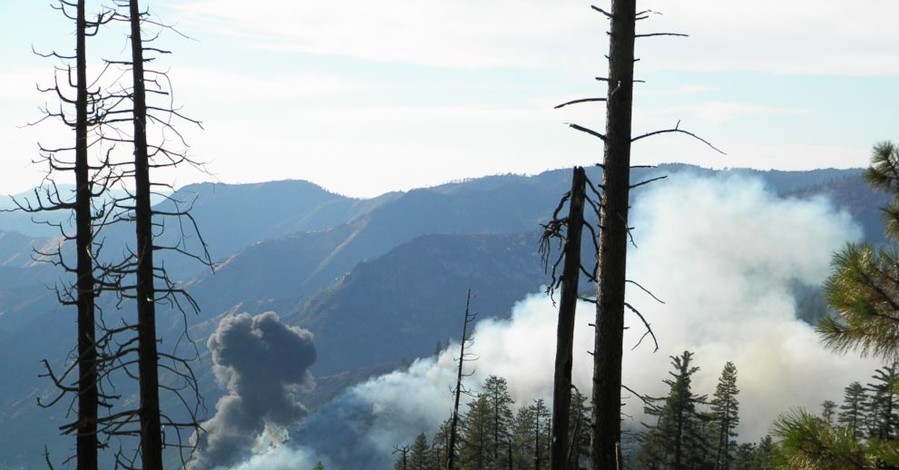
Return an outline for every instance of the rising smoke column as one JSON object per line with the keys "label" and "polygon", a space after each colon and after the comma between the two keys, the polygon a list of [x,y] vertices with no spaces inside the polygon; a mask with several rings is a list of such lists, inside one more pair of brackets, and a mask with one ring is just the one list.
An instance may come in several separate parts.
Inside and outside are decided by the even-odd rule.
{"label": "rising smoke column", "polygon": [[216,378],[229,392],[216,403],[216,415],[204,423],[197,441],[197,452],[186,467],[191,470],[206,470],[235,464],[261,440],[283,440],[286,428],[300,423],[307,413],[305,407],[295,399],[295,391],[311,388],[314,383],[308,369],[314,363],[316,355],[311,332],[282,324],[276,312],[268,312],[253,316],[246,313],[225,315],[207,343],[212,356]]}

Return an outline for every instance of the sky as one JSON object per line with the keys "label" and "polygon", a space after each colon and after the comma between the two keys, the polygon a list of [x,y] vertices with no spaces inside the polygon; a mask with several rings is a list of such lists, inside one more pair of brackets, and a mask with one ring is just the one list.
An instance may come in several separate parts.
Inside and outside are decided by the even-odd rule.
{"label": "sky", "polygon": [[[205,172],[188,169],[162,175],[176,187],[199,181],[246,183],[285,179],[306,179],[340,194],[362,197],[493,174],[535,174],[545,170],[597,163],[602,159],[602,142],[564,126],[567,121],[602,130],[604,107],[596,103],[554,110],[556,104],[578,98],[605,95],[604,84],[593,79],[606,73],[606,19],[581,0],[451,0],[348,0],[329,2],[272,0],[257,8],[238,0],[171,0],[146,2],[155,19],[174,26],[187,37],[164,33],[157,44],[173,52],[153,64],[169,71],[180,111],[203,122],[204,131],[187,125],[179,127],[190,143],[190,156],[205,163]],[[634,164],[682,162],[717,168],[734,167],[792,170],[865,166],[873,143],[894,138],[899,117],[899,31],[892,22],[899,14],[899,3],[892,0],[867,0],[858,6],[866,13],[848,15],[845,2],[810,0],[736,2],[732,0],[642,0],[637,7],[655,12],[638,26],[638,32],[681,32],[689,38],[648,38],[638,40],[636,74],[643,81],[635,91],[634,134],[675,126],[695,132],[728,153],[722,156],[684,135],[666,135],[634,145]],[[1,0],[0,13],[0,138],[4,143],[0,193],[18,193],[40,183],[44,167],[30,163],[37,155],[37,143],[65,143],[70,135],[57,125],[22,126],[41,117],[40,106],[55,102],[35,90],[35,83],[49,84],[56,61],[36,57],[31,49],[72,51],[74,27],[44,1]],[[97,53],[120,57],[125,50],[125,34],[112,29],[91,43]],[[89,9],[97,10],[100,1],[88,1]]]}

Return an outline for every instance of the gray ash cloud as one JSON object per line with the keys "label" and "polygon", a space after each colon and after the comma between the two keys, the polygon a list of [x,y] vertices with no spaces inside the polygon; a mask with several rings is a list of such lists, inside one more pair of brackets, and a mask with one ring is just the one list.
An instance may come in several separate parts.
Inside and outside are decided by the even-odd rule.
{"label": "gray ash cloud", "polygon": [[299,424],[306,417],[307,409],[294,397],[297,391],[310,388],[314,385],[308,369],[315,362],[316,354],[311,333],[306,330],[282,324],[276,312],[268,312],[252,316],[246,313],[225,315],[207,343],[212,356],[216,378],[229,392],[216,403],[216,414],[202,425],[203,430],[196,436],[197,450],[187,467],[191,470],[205,470],[236,464],[255,446],[262,441],[276,441],[283,438],[287,428]]}

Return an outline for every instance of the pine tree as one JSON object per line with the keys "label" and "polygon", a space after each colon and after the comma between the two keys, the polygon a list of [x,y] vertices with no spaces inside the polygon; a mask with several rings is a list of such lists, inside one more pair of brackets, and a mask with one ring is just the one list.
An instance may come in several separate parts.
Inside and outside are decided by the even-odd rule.
{"label": "pine tree", "polygon": [[578,389],[573,388],[571,398],[569,416],[569,423],[567,459],[567,469],[577,469],[586,468],[589,459],[590,447],[589,422],[590,418],[590,409],[587,395],[582,394]]}
{"label": "pine tree", "polygon": [[756,449],[756,469],[759,470],[770,469],[774,468],[774,463],[776,448],[773,439],[770,435],[767,435],[761,439]]}
{"label": "pine tree", "polygon": [[735,470],[764,470],[776,468],[774,460],[775,456],[775,446],[773,440],[770,436],[766,436],[757,443],[742,443],[737,446],[735,452],[735,457],[732,468]]}
{"label": "pine tree", "polygon": [[393,453],[397,456],[394,467],[394,470],[408,470],[408,464],[410,449],[408,446],[399,446],[395,448]]}
{"label": "pine tree", "polygon": [[858,439],[865,428],[865,409],[867,401],[867,393],[864,387],[858,382],[853,382],[844,389],[844,398],[837,419],[837,423],[846,428],[850,433],[854,439]]}
{"label": "pine tree", "polygon": [[891,203],[882,209],[886,217],[887,224],[885,232],[893,246],[877,248],[869,244],[850,244],[834,256],[832,273],[825,285],[828,303],[839,315],[835,317],[829,316],[824,318],[818,328],[825,345],[838,352],[857,350],[863,355],[873,355],[892,362],[899,361],[899,301],[899,254],[896,244],[899,239],[899,149],[892,142],[882,142],[874,146],[871,164],[864,174],[864,178],[872,188],[891,193],[893,198]]}
{"label": "pine tree", "polygon": [[[520,408],[515,415],[512,438],[512,468],[533,470],[540,469],[548,469],[550,465],[550,413],[543,400],[538,399],[528,406]],[[498,468],[507,468],[505,465]]]}
{"label": "pine tree", "polygon": [[831,426],[822,418],[804,409],[789,411],[778,416],[772,426],[773,433],[779,438],[778,458],[781,462],[781,468],[834,470],[875,468],[870,465],[870,450],[855,437],[849,428]]}
{"label": "pine tree", "polygon": [[885,441],[892,440],[897,437],[896,429],[899,424],[899,405],[897,401],[896,388],[899,383],[899,373],[895,363],[876,370],[873,378],[876,382],[868,384],[867,389],[869,391],[867,404],[868,410],[869,437]]}
{"label": "pine tree", "polygon": [[547,408],[543,399],[537,399],[529,407],[532,411],[534,423],[533,436],[534,443],[533,466],[529,467],[538,470],[547,469],[550,467],[551,437],[550,429],[551,421],[551,410]]}
{"label": "pine tree", "polygon": [[758,468],[755,461],[756,457],[757,447],[754,443],[740,443],[735,450],[735,456],[733,466],[733,470],[757,470]]}
{"label": "pine tree", "polygon": [[427,463],[428,451],[428,443],[425,433],[420,433],[416,438],[410,450],[407,467],[408,470],[426,470],[430,468]]}
{"label": "pine tree", "polygon": [[671,378],[664,381],[670,388],[668,397],[649,401],[663,401],[662,406],[647,406],[646,413],[657,418],[657,422],[654,426],[646,425],[649,429],[637,437],[643,446],[637,460],[638,468],[654,469],[659,468],[678,470],[690,468],[690,464],[706,460],[708,444],[702,435],[703,416],[697,409],[697,405],[705,403],[707,397],[694,395],[691,390],[691,378],[700,368],[691,365],[693,353],[685,351],[681,356],[671,356],[674,371],[670,372]]}
{"label": "pine tree", "polygon": [[490,417],[492,454],[491,461],[499,461],[503,451],[507,448],[510,437],[510,432],[513,416],[512,407],[514,403],[508,390],[508,385],[506,379],[491,375],[485,381],[483,394],[486,398],[490,411]]}
{"label": "pine tree", "polygon": [[466,470],[483,470],[488,468],[493,459],[493,453],[491,407],[485,394],[479,394],[477,398],[468,403],[467,410],[461,419],[461,439],[458,447],[459,457],[459,468]]}
{"label": "pine tree", "polygon": [[715,469],[730,470],[733,457],[733,449],[737,443],[733,440],[736,436],[736,427],[739,423],[739,403],[736,397],[739,391],[736,385],[737,373],[735,365],[731,362],[727,362],[723,369],[710,406],[711,412],[712,428],[714,432],[715,446]]}
{"label": "pine tree", "polygon": [[834,423],[834,417],[835,411],[837,407],[836,403],[831,400],[825,400],[822,404],[822,418],[830,424],[833,425]]}
{"label": "pine tree", "polygon": [[448,454],[451,422],[451,418],[442,423],[433,436],[427,452],[426,459],[427,464],[426,468],[436,470],[444,470],[448,468]]}

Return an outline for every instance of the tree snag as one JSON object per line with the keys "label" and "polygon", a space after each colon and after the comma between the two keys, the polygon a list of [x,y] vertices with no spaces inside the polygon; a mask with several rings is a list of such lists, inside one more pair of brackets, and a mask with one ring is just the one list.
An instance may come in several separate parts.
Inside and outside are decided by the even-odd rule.
{"label": "tree snag", "polygon": [[451,470],[455,468],[456,445],[458,434],[460,396],[463,391],[462,378],[466,376],[462,369],[465,361],[471,359],[465,354],[466,345],[470,345],[469,330],[469,324],[473,322],[477,315],[470,312],[471,289],[469,289],[467,295],[462,334],[460,341],[460,355],[458,361],[457,379],[454,391],[454,404],[450,427],[446,469]]}
{"label": "tree snag", "polygon": [[88,100],[86,64],[86,33],[85,0],[78,0],[76,18],[76,88],[75,171],[76,183],[75,218],[76,224],[78,331],[78,421],[76,443],[77,466],[79,470],[96,470],[98,466],[98,381],[95,318],[95,308],[92,213],[91,206],[92,194],[88,160]]}
{"label": "tree snag", "polygon": [[630,175],[631,130],[634,74],[634,53],[636,10],[636,0],[612,0],[611,12],[607,14],[610,20],[609,70],[606,107],[606,129],[604,137],[603,179],[602,186],[604,192],[600,207],[599,276],[597,288],[591,428],[591,468],[608,470],[621,468],[620,447],[621,425],[621,380],[624,321]]}
{"label": "tree snag", "polygon": [[141,14],[137,0],[131,0],[129,5],[130,39],[132,56],[135,202],[136,256],[136,299],[138,319],[138,338],[141,460],[144,470],[162,469],[162,434],[160,418],[157,339],[156,326],[152,220],[150,196],[149,160],[146,128],[147,124],[147,110],[144,71],[143,44],[141,38]]}
{"label": "tree snag", "polygon": [[551,460],[551,470],[562,470],[567,469],[569,444],[569,416],[572,385],[573,341],[579,280],[581,269],[581,233],[583,228],[586,175],[583,167],[576,167],[573,171],[569,205],[569,212],[566,222],[566,234],[564,248],[564,266],[561,280],[562,288],[559,310],[554,378],[552,419]]}

